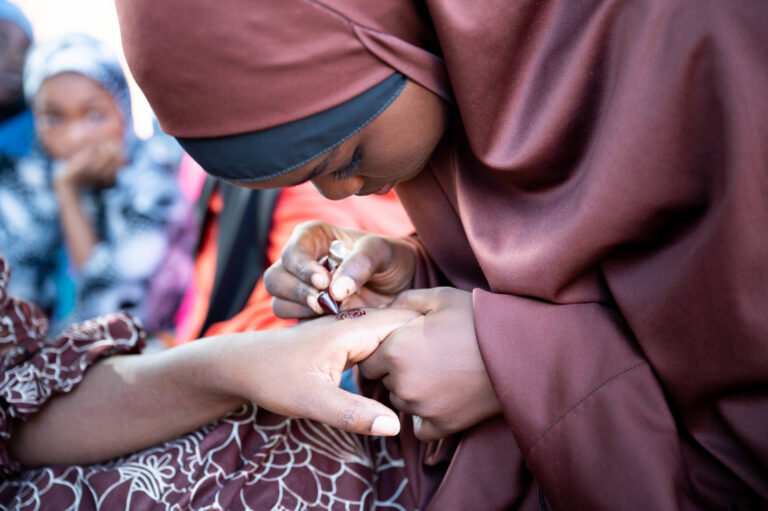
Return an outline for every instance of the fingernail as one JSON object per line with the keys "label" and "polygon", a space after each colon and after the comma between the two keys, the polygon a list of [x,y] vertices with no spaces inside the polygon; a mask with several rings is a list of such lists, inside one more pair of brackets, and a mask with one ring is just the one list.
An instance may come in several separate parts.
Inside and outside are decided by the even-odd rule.
{"label": "fingernail", "polygon": [[331,289],[333,296],[336,300],[340,301],[346,298],[350,295],[352,291],[355,286],[355,283],[353,279],[347,276],[340,276],[332,283]]}
{"label": "fingernail", "polygon": [[311,276],[311,282],[314,287],[318,289],[327,289],[329,284],[328,280],[328,276],[318,273],[316,273]]}
{"label": "fingernail", "polygon": [[392,436],[397,434],[400,430],[400,423],[398,419],[388,416],[378,416],[373,423],[371,429],[372,434],[380,436]]}
{"label": "fingernail", "polygon": [[311,294],[307,296],[307,304],[315,313],[319,314],[323,314],[323,310],[320,306],[318,302],[318,296],[315,294]]}

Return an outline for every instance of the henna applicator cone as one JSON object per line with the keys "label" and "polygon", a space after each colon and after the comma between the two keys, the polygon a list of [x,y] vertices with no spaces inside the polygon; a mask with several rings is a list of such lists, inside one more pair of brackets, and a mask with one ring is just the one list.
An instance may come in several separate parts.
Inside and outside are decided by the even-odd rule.
{"label": "henna applicator cone", "polygon": [[[332,274],[341,263],[345,257],[349,254],[349,250],[340,240],[336,240],[329,246],[329,254],[318,261],[321,264]],[[338,315],[340,310],[339,305],[331,296],[327,288],[318,294],[317,299],[318,303],[323,310],[330,314]]]}

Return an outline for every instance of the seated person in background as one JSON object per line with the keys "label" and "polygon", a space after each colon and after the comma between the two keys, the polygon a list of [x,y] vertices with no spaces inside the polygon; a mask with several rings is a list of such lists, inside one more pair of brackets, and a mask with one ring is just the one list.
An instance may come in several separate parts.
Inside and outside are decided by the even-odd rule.
{"label": "seated person in background", "polygon": [[22,75],[25,55],[33,39],[32,27],[26,16],[16,5],[5,0],[0,0],[0,157],[16,158],[26,155],[31,146],[34,135],[32,116],[24,100],[22,82]]}
{"label": "seated person in background", "polygon": [[176,185],[176,172],[180,155],[178,147],[167,138],[156,137],[145,142],[136,137],[133,128],[128,85],[116,56],[104,43],[83,34],[71,34],[33,47],[26,64],[24,79],[25,95],[33,108],[41,149],[25,161],[21,170],[37,193],[53,191],[58,206],[39,211],[29,230],[37,236],[62,237],[66,247],[76,291],[74,307],[66,320],[78,320],[124,309],[139,317],[150,332],[171,327],[173,316],[191,276],[192,262],[193,225],[189,205]]}
{"label": "seated person in background", "polygon": [[[342,369],[368,356],[391,331],[420,315],[405,309],[370,310],[362,317],[340,321],[324,318],[284,330],[223,335],[148,355],[135,355],[144,345],[144,332],[129,314],[113,314],[71,327],[54,340],[46,340],[47,321],[35,306],[7,296],[9,268],[0,254],[0,398],[0,509],[265,509],[414,509],[417,505],[395,439],[354,434],[394,435],[400,430],[396,415],[380,403],[337,389]],[[287,419],[266,411],[321,420],[330,426],[304,419]]]}
{"label": "seated person in background", "polygon": [[42,267],[49,275],[53,270],[47,266],[51,259],[49,254],[54,243],[50,243],[48,233],[39,233],[30,228],[33,217],[55,209],[55,203],[50,192],[40,195],[24,194],[21,190],[30,189],[28,181],[34,178],[19,171],[20,159],[29,153],[34,139],[34,128],[32,114],[24,98],[22,80],[24,61],[28,49],[33,39],[32,26],[22,11],[15,5],[5,0],[0,0],[0,247],[14,266],[15,277],[10,290],[14,295],[27,300],[33,300],[48,312],[52,311],[55,294],[53,285],[44,286],[43,280],[39,278]]}

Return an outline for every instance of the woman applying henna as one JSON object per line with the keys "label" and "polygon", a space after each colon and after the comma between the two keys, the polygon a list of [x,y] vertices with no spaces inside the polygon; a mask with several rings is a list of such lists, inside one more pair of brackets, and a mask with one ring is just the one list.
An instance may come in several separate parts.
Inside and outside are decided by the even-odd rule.
{"label": "woman applying henna", "polygon": [[[400,434],[410,472],[418,475],[418,505],[436,509],[521,507],[659,509],[763,506],[768,498],[768,459],[763,430],[768,402],[765,392],[768,344],[766,260],[765,149],[768,83],[761,57],[768,51],[766,6],[754,0],[728,6],[674,2],[492,2],[482,6],[437,0],[380,4],[305,0],[207,5],[204,1],[184,2],[185,18],[178,22],[175,4],[117,0],[128,63],[162,123],[210,173],[228,181],[257,188],[290,186],[309,179],[329,199],[396,188],[412,219],[419,236],[399,241],[310,224],[297,231],[281,262],[267,275],[277,313],[288,318],[321,314],[313,300],[328,285],[335,299],[413,307],[424,316],[395,332],[361,367],[414,427]],[[353,252],[332,278],[317,261],[338,238]],[[349,105],[369,93],[383,95],[368,113]]]}

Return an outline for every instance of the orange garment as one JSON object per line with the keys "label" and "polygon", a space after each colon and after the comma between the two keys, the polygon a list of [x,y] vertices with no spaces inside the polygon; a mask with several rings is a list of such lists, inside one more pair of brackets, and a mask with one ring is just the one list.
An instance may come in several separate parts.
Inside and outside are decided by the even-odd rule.
{"label": "orange garment", "polygon": [[[281,190],[275,207],[266,258],[270,265],[279,259],[283,247],[298,224],[311,220],[319,220],[341,227],[353,228],[390,236],[404,236],[413,232],[413,226],[393,191],[381,196],[372,195],[361,197],[354,196],[338,201],[331,201],[320,196],[309,183]],[[216,263],[216,241],[219,229],[216,215],[222,208],[221,197],[215,193],[208,208],[213,214],[205,228],[204,237],[195,267],[196,294],[189,317],[178,333],[175,344],[179,345],[192,340],[204,321],[212,289]],[[243,310],[231,319],[213,324],[205,331],[205,336],[236,332],[282,328],[293,325],[295,321],[278,318],[272,312],[271,297],[266,290],[262,278],[260,278]]]}
{"label": "orange garment", "polygon": [[209,201],[206,217],[213,219],[204,225],[198,252],[195,261],[193,279],[183,301],[184,316],[176,326],[176,336],[173,342],[174,345],[180,345],[193,340],[202,327],[206,317],[213,286],[216,266],[218,230],[219,226],[217,218],[223,208],[223,200],[219,190],[214,190]]}

